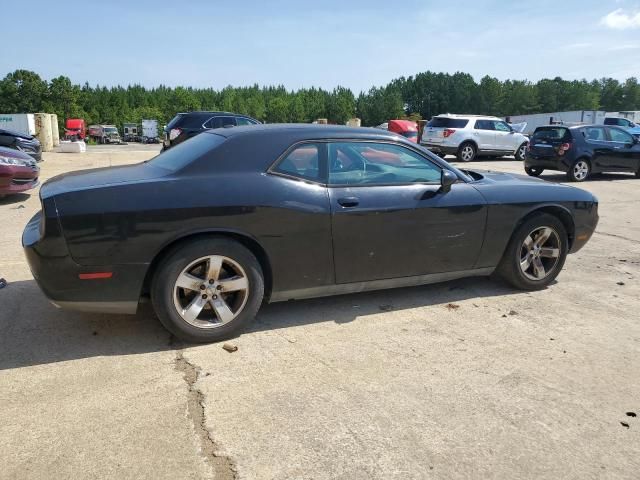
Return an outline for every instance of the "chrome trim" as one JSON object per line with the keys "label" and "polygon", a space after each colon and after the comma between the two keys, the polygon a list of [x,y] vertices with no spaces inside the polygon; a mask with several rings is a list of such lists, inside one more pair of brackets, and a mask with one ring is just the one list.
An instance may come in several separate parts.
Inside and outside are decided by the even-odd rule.
{"label": "chrome trim", "polygon": [[446,272],[407,277],[341,284],[337,284],[278,292],[273,293],[268,301],[271,303],[299,299],[311,298],[356,293],[366,291],[388,289],[430,284],[444,282],[461,278],[479,276],[487,276],[493,273],[496,267],[486,267],[484,268],[475,269],[453,272]]}

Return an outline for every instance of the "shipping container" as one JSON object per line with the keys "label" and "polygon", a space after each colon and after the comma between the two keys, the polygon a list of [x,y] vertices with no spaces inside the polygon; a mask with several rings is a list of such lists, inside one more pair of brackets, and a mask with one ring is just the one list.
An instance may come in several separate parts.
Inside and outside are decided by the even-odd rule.
{"label": "shipping container", "polygon": [[0,114],[0,129],[4,129],[16,131],[16,132],[34,136],[36,133],[35,119],[34,114]]}

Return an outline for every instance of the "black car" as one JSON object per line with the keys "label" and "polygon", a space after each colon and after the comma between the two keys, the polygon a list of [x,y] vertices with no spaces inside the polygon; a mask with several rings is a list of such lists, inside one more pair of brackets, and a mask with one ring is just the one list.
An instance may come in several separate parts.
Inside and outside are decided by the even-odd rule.
{"label": "black car", "polygon": [[517,289],[534,290],[546,287],[560,272],[567,254],[581,249],[594,232],[598,219],[596,198],[587,191],[507,173],[458,170],[425,149],[393,133],[375,129],[304,125],[265,125],[208,131],[141,164],[64,174],[47,181],[40,190],[42,208],[25,227],[22,240],[30,267],[43,292],[59,307],[89,311],[135,313],[141,296],[149,296],[161,321],[174,334],[191,342],[223,339],[253,318],[264,299],[271,302],[445,281],[468,276],[486,276],[496,271]]}
{"label": "black car", "polygon": [[225,112],[195,111],[197,112],[179,113],[167,124],[164,130],[165,134],[163,144],[163,151],[182,142],[208,129],[214,129],[261,124],[258,120],[247,116],[233,113]]}
{"label": "black car", "polygon": [[0,129],[0,147],[6,147],[22,151],[28,154],[38,162],[42,161],[42,154],[41,145],[38,139],[30,135],[10,130]]}
{"label": "black car", "polygon": [[640,141],[622,128],[612,126],[594,125],[571,127],[552,125],[538,127],[531,138],[529,149],[526,155],[524,164],[526,174],[533,176],[538,176],[546,170],[557,170],[566,172],[569,180],[580,182],[586,180],[592,173],[615,172],[631,172],[640,178]]}

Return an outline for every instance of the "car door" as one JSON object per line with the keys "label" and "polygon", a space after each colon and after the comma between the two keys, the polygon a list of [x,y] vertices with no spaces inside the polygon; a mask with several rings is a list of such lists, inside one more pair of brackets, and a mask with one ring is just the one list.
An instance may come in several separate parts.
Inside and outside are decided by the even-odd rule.
{"label": "car door", "polygon": [[589,126],[583,128],[582,132],[584,136],[586,146],[591,155],[592,170],[597,172],[606,170],[612,168],[612,160],[613,162],[612,150],[613,144],[608,141],[605,127],[595,126]]}
{"label": "car door", "polygon": [[495,142],[496,146],[495,149],[502,152],[506,152],[513,153],[519,145],[513,145],[516,137],[512,129],[506,122],[494,120],[492,121],[495,131]]}
{"label": "car door", "polygon": [[489,120],[483,120],[479,119],[475,121],[473,135],[476,139],[480,151],[492,151],[496,149],[496,134],[493,122]]}
{"label": "car door", "polygon": [[336,282],[340,284],[472,269],[476,263],[483,240],[487,208],[485,200],[473,186],[462,181],[453,185],[447,193],[440,192],[441,166],[422,154],[403,145],[391,142],[353,141],[328,142],[328,180]]}
{"label": "car door", "polygon": [[608,152],[609,156],[608,161],[612,168],[635,172],[639,171],[640,157],[640,146],[632,135],[620,128],[611,127],[606,129],[610,143],[612,148]]}

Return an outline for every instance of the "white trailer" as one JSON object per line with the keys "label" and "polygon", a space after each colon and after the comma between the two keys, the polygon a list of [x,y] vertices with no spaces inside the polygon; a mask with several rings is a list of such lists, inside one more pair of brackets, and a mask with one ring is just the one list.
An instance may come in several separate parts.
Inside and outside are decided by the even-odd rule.
{"label": "white trailer", "polygon": [[505,117],[506,121],[511,124],[515,124],[526,123],[526,127],[522,133],[530,135],[534,132],[537,127],[554,124],[569,125],[567,126],[586,124],[602,124],[606,115],[606,111],[599,111],[589,110],[587,111],[578,111],[558,112],[524,115],[514,115]]}
{"label": "white trailer", "polygon": [[35,136],[36,134],[36,129],[35,114],[0,114],[0,129],[12,130],[24,134]]}
{"label": "white trailer", "polygon": [[156,143],[159,141],[158,132],[158,121],[153,119],[142,119],[142,143]]}

